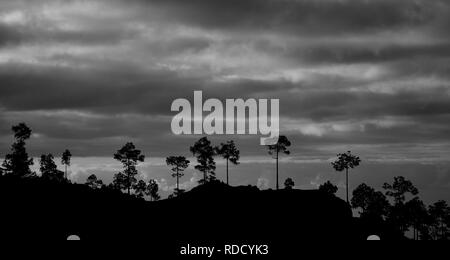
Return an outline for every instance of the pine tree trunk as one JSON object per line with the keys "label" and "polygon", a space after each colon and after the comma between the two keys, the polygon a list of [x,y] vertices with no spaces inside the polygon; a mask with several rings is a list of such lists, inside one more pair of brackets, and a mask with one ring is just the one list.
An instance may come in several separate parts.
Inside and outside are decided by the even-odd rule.
{"label": "pine tree trunk", "polygon": [[127,186],[128,190],[128,195],[132,194],[131,193],[130,191],[131,187],[130,170],[130,163],[128,158],[127,165],[127,172],[128,184],[127,182],[128,186],[127,184],[128,188]]}
{"label": "pine tree trunk", "polygon": [[179,191],[179,172],[177,168],[177,194]]}
{"label": "pine tree trunk", "polygon": [[128,176],[128,184],[127,182],[128,186],[127,184],[128,188],[127,186],[128,191],[128,195],[132,194],[130,193],[131,183],[130,174],[128,169],[127,178]]}
{"label": "pine tree trunk", "polygon": [[416,237],[416,229],[414,224],[413,229],[413,240],[417,240]]}
{"label": "pine tree trunk", "polygon": [[276,158],[276,190],[279,190],[279,163],[278,165],[279,153],[278,149],[277,147]]}
{"label": "pine tree trunk", "polygon": [[229,172],[228,166],[229,168],[229,161],[227,158],[226,163],[226,177],[227,185],[229,185],[229,173],[228,170]]}
{"label": "pine tree trunk", "polygon": [[348,167],[346,170],[346,196],[347,204],[349,204],[349,189],[348,174]]}

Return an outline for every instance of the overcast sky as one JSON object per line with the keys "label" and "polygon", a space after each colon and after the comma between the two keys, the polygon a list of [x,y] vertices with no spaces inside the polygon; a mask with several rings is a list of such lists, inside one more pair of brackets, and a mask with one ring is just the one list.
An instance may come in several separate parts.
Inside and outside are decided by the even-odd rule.
{"label": "overcast sky", "polygon": [[[173,100],[182,97],[192,99],[194,90],[203,90],[205,98],[280,98],[281,131],[293,142],[292,154],[283,161],[281,179],[292,177],[299,188],[313,188],[329,179],[343,187],[343,176],[334,172],[328,163],[337,153],[351,150],[362,157],[363,165],[351,174],[352,186],[365,181],[377,188],[397,175],[404,175],[418,185],[425,200],[450,199],[450,1],[443,0],[172,0],[10,1],[0,0],[0,157],[7,153],[12,140],[10,126],[25,121],[35,131],[28,148],[33,156],[51,152],[58,156],[65,148],[71,149],[75,157],[72,169],[72,179],[83,182],[88,174],[95,173],[109,181],[118,169],[111,155],[127,141],[133,141],[150,158],[141,169],[143,177],[157,179],[167,192],[175,185],[161,159],[169,155],[189,155],[189,146],[201,136],[174,136],[169,126],[174,113],[169,110]],[[274,167],[264,148],[259,145],[259,136],[211,136],[214,143],[234,138],[241,149],[243,164],[232,169],[232,184],[247,184],[274,187]],[[198,177],[191,168],[183,179],[186,188],[192,187]],[[223,178],[223,165],[219,165],[218,176]]]}

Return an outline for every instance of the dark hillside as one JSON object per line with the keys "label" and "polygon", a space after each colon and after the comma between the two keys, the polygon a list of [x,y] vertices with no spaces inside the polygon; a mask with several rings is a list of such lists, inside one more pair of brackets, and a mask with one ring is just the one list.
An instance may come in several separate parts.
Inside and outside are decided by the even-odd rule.
{"label": "dark hillside", "polygon": [[141,240],[157,243],[191,241],[265,241],[290,243],[301,240],[330,239],[359,239],[365,235],[357,233],[350,209],[345,202],[334,196],[316,191],[286,190],[275,191],[271,190],[261,191],[251,186],[231,187],[219,182],[215,182],[199,186],[177,198],[153,202],[136,199],[117,191],[107,189],[93,190],[84,185],[47,183],[40,179],[20,180],[12,178],[0,177],[0,187],[1,215],[3,225],[1,235],[4,239],[63,240],[72,234],[78,235],[84,240]]}

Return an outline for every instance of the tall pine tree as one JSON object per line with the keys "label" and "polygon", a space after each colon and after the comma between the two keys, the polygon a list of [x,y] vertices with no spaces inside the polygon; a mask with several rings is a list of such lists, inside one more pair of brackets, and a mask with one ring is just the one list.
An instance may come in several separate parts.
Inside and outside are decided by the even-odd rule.
{"label": "tall pine tree", "polygon": [[131,190],[137,182],[136,176],[138,172],[136,168],[139,162],[144,162],[145,156],[141,154],[141,151],[137,149],[133,143],[128,143],[124,146],[114,154],[114,158],[122,163],[124,170],[114,176],[114,180],[113,182],[114,186],[119,188],[123,190],[126,190],[129,195],[131,194]]}
{"label": "tall pine tree", "polygon": [[11,149],[11,153],[7,154],[3,163],[3,174],[22,178],[27,177],[35,177],[36,175],[30,168],[33,164],[33,159],[29,158],[28,154],[26,150],[26,142],[31,136],[32,131],[25,123],[21,123],[11,128],[14,133],[15,142],[12,145]]}
{"label": "tall pine tree", "polygon": [[216,151],[212,146],[210,141],[205,136],[196,142],[194,146],[190,147],[190,150],[197,159],[198,164],[195,167],[195,169],[203,173],[203,178],[199,183],[204,184],[209,181],[215,180],[215,176],[216,164],[214,160],[214,156],[216,155]]}

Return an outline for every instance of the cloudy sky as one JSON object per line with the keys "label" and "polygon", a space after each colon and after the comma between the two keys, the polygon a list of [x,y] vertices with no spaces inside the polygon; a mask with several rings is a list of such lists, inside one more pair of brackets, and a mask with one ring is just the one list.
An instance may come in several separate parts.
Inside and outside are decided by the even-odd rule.
{"label": "cloudy sky", "polygon": [[[108,182],[121,167],[110,158],[126,141],[133,141],[149,158],[141,168],[142,178],[156,178],[167,194],[174,185],[162,158],[171,155],[189,155],[189,146],[201,136],[174,136],[169,126],[174,113],[170,111],[171,102],[178,97],[192,99],[194,90],[203,90],[205,98],[280,98],[281,130],[293,143],[291,156],[283,158],[281,180],[292,176],[298,188],[311,189],[329,179],[343,187],[343,176],[332,171],[329,161],[339,152],[351,150],[363,158],[363,165],[351,174],[352,187],[364,181],[378,188],[397,175],[404,175],[416,183],[426,201],[450,198],[450,7],[448,0],[274,0],[96,0],[90,1],[18,0],[10,1],[0,0],[0,157],[7,153],[12,140],[10,128],[13,123],[26,122],[35,131],[28,148],[34,157],[46,152],[58,155],[67,147],[75,156],[71,170],[73,180],[83,182],[93,172]],[[257,136],[210,136],[214,143],[234,138],[241,149],[242,164],[231,169],[233,185],[247,184],[274,187],[274,166]],[[190,168],[183,180],[185,188],[194,186],[199,176]],[[223,163],[219,161],[217,175],[222,179],[224,174]]]}

